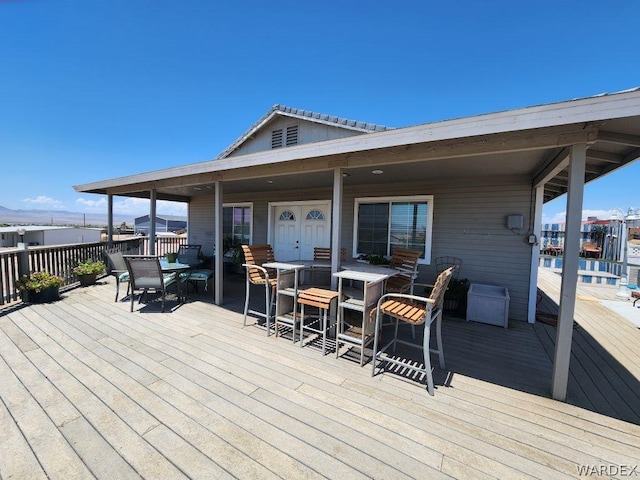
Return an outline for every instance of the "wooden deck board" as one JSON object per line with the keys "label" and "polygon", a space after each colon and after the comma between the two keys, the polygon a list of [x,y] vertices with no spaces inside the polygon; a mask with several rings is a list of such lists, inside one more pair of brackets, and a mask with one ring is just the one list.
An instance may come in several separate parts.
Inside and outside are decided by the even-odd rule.
{"label": "wooden deck board", "polygon": [[[586,396],[590,405],[584,404],[584,398],[574,394],[575,388],[569,390],[568,401],[595,410],[604,414],[640,424],[640,354],[640,331],[630,322],[603,306],[592,295],[582,301],[579,295],[576,304],[575,319],[578,325],[573,331],[572,354],[570,373]],[[559,278],[551,272],[541,269],[539,284],[545,290],[544,309],[558,309],[553,302],[559,298]],[[547,325],[537,325],[536,330],[541,337],[548,336],[544,341],[555,343],[555,327]],[[615,296],[616,289],[611,289],[611,295]],[[548,347],[550,358],[554,355]],[[593,286],[587,291],[594,292]]]}
{"label": "wooden deck board", "polygon": [[[56,457],[66,459],[78,478],[109,478],[107,464],[122,478],[140,476],[144,478],[438,478],[575,478],[578,465],[604,464],[635,465],[640,457],[640,422],[627,422],[634,410],[639,356],[631,333],[610,332],[592,308],[577,312],[578,324],[570,385],[571,404],[548,399],[555,327],[512,322],[508,330],[458,319],[446,319],[443,326],[447,370],[435,369],[436,395],[430,398],[423,383],[388,371],[371,377],[370,363],[363,368],[348,357],[323,356],[316,344],[300,347],[286,338],[267,337],[263,326],[242,326],[242,289],[223,307],[213,305],[192,294],[185,306],[169,301],[170,312],[160,313],[159,302],[138,306],[130,314],[128,301],[113,303],[113,285],[110,280],[99,286],[68,291],[58,303],[20,308],[0,316],[0,379],[2,383],[0,410],[0,477],[67,478]],[[45,445],[38,431],[58,441]]]}

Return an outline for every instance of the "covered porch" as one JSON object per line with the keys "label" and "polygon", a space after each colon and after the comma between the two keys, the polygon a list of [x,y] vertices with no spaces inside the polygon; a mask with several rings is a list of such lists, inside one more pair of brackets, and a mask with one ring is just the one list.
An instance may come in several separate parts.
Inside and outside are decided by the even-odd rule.
{"label": "covered porch", "polygon": [[[209,297],[192,295],[187,303],[164,314],[154,302],[130,314],[127,301],[114,303],[112,278],[106,278],[97,286],[67,291],[61,301],[47,305],[24,306],[0,315],[0,375],[3,384],[0,411],[0,473],[3,478],[255,478],[442,478],[570,478],[595,472],[611,475],[638,467],[640,436],[638,401],[640,371],[639,330],[626,328],[625,320],[612,313],[600,317],[591,302],[578,297],[567,403],[548,399],[555,327],[516,321],[507,329],[446,316],[443,328],[446,370],[435,369],[436,395],[430,398],[419,379],[404,378],[400,372],[387,372],[371,377],[368,365],[362,368],[347,356],[322,355],[313,343],[302,348],[285,337],[267,337],[262,326],[242,326],[244,280],[228,277],[224,307],[213,304]],[[558,278],[551,277],[540,283],[550,299],[559,294]]]}
{"label": "covered porch", "polygon": [[[332,246],[332,271],[337,272],[340,263],[339,252],[344,246],[353,257],[363,252],[360,243],[360,206],[367,203],[408,204],[424,209],[423,260],[418,281],[432,281],[435,275],[432,259],[442,256],[462,257],[466,279],[507,287],[510,295],[510,320],[535,322],[540,227],[543,202],[567,193],[567,247],[564,252],[563,294],[559,314],[560,322],[554,355],[551,396],[562,401],[566,398],[578,256],[578,237],[584,184],[636,160],[640,155],[640,90],[626,92],[516,110],[302,144],[284,148],[242,151],[205,162],[76,186],[77,191],[107,195],[111,213],[114,195],[151,198],[151,218],[155,218],[156,200],[161,199],[189,202],[189,242],[218,248],[223,245],[223,211],[226,205],[250,205],[251,243],[276,243],[275,204],[318,201],[329,206],[322,214],[329,219],[330,240],[318,246]],[[215,255],[215,303],[225,304],[222,255]]]}

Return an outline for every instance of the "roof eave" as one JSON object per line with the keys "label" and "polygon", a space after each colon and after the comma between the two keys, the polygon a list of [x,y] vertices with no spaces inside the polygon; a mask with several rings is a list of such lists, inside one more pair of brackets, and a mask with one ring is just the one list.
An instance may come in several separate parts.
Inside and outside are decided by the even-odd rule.
{"label": "roof eave", "polygon": [[255,153],[241,156],[219,159],[92,183],[74,186],[76,192],[97,193],[107,193],[110,188],[126,185],[158,181],[176,176],[199,175],[206,173],[213,174],[229,170],[281,163],[301,159],[324,157],[424,143],[542,128],[594,122],[616,118],[640,116],[640,89],[603,96],[593,97],[513,110],[437,122],[338,139]]}

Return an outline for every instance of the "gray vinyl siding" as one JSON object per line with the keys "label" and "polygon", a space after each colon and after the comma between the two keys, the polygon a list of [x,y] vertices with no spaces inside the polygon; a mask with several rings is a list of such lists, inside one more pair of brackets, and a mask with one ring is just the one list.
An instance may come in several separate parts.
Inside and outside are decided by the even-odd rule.
{"label": "gray vinyl siding", "polygon": [[201,196],[193,197],[189,204],[188,215],[188,242],[191,244],[198,244],[202,246],[201,250],[204,255],[212,255],[214,246],[215,196],[211,195],[209,196]]}
{"label": "gray vinyl siding", "polygon": [[[531,224],[532,205],[532,192],[530,184],[525,177],[500,177],[492,179],[488,178],[459,180],[454,187],[448,183],[404,183],[400,185],[381,184],[352,187],[344,186],[342,212],[341,247],[346,247],[349,258],[353,248],[354,203],[357,197],[380,197],[433,195],[433,227],[431,265],[420,265],[418,282],[429,283],[434,280],[436,273],[433,259],[440,256],[454,256],[463,259],[459,278],[466,278],[473,283],[501,285],[507,287],[511,298],[509,318],[515,320],[526,320],[527,316],[532,247],[525,242],[530,229],[534,230]],[[253,243],[268,243],[268,201],[283,201],[332,200],[332,188],[304,191],[295,190],[245,195],[225,195],[225,203],[251,201],[253,206]],[[205,214],[205,210],[213,211],[213,196],[192,201],[190,215],[190,239],[196,240],[196,235],[203,239],[213,239],[213,217]],[[507,229],[505,217],[510,214],[523,214],[525,228],[517,234]],[[210,227],[201,227],[201,221],[210,220]]]}
{"label": "gray vinyl siding", "polygon": [[237,156],[264,151],[272,149],[271,144],[271,139],[272,131],[278,129],[285,131],[287,126],[298,125],[298,145],[335,139],[362,134],[361,132],[350,130],[343,128],[306,121],[299,119],[281,116],[277,116],[259,131],[255,137],[248,140],[228,156]]}
{"label": "gray vinyl siding", "polygon": [[[418,282],[431,283],[436,275],[434,259],[441,256],[454,256],[463,259],[458,278],[467,278],[471,282],[507,286],[510,296],[510,319],[526,320],[527,316],[532,247],[524,241],[533,230],[531,214],[532,189],[526,178],[503,178],[460,181],[454,187],[447,183],[437,184],[368,185],[344,190],[342,214],[343,222],[341,234],[342,244],[351,253],[353,246],[354,203],[357,197],[373,197],[427,195],[434,195],[431,265],[420,265]],[[505,217],[510,214],[524,214],[524,229],[517,235],[506,228]]]}

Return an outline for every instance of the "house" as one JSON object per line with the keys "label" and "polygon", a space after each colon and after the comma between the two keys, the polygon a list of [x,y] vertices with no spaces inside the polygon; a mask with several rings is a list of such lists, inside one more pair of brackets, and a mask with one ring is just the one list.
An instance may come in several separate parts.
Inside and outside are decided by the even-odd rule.
{"label": "house", "polygon": [[[290,260],[309,257],[313,246],[332,246],[332,270],[338,271],[340,247],[346,247],[352,258],[364,253],[389,253],[397,244],[422,250],[418,281],[431,280],[435,277],[435,257],[454,256],[463,259],[460,275],[474,282],[508,287],[510,320],[534,322],[542,204],[567,192],[566,247],[564,251],[563,299],[560,309],[552,390],[554,398],[565,398],[578,266],[583,185],[635,160],[640,156],[640,88],[618,93],[394,129],[280,106],[274,107],[218,157],[210,161],[75,186],[78,192],[107,195],[111,212],[114,195],[150,198],[152,212],[158,199],[188,202],[189,242],[204,245],[223,245],[226,215],[230,208],[243,212],[239,225],[234,215],[226,229],[244,228],[249,242],[273,244],[277,259]],[[215,257],[215,302],[223,303],[222,258]]]}
{"label": "house", "polygon": [[[156,232],[172,232],[174,233],[183,231],[187,229],[187,217],[181,216],[156,215],[155,220],[156,218]],[[151,229],[151,225],[150,214],[134,218],[134,234],[141,234],[148,235]]]}
{"label": "house", "polygon": [[102,238],[102,229],[91,228],[27,225],[29,226],[20,226],[0,227],[0,247],[17,247],[18,243],[24,243],[30,246],[47,245],[57,245],[100,242]]}

